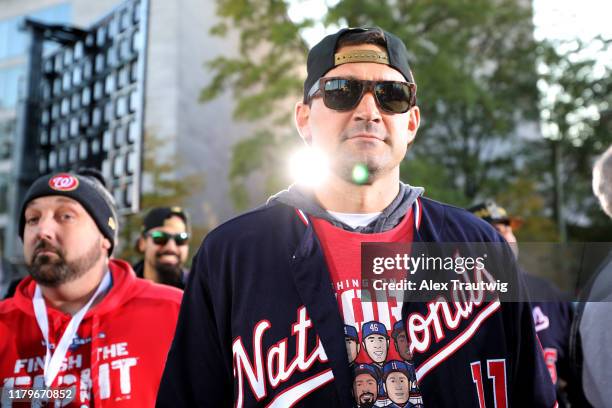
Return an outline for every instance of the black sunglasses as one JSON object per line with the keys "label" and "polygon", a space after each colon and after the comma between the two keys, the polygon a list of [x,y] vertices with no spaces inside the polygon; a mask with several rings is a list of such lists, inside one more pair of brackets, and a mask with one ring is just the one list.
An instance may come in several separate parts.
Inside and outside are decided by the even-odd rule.
{"label": "black sunglasses", "polygon": [[397,81],[373,81],[334,77],[329,78],[322,78],[316,83],[313,86],[308,94],[309,101],[319,93],[322,93],[324,105],[330,109],[341,111],[346,111],[355,108],[359,103],[365,93],[369,91],[373,93],[378,106],[384,111],[390,113],[405,113],[416,104],[416,84],[412,83]]}
{"label": "black sunglasses", "polygon": [[151,237],[152,241],[157,245],[161,245],[162,246],[167,244],[170,239],[174,240],[177,246],[181,246],[187,244],[189,239],[189,235],[187,232],[183,232],[175,234],[171,234],[166,232],[160,231],[153,231],[146,234]]}

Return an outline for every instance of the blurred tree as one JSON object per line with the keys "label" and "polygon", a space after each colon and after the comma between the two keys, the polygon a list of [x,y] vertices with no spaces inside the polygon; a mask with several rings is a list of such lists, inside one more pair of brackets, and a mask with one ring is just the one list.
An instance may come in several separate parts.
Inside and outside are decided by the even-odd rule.
{"label": "blurred tree", "polygon": [[[549,192],[549,204],[559,227],[559,234],[562,240],[583,240],[591,234],[583,229],[593,227],[593,240],[605,235],[612,236],[612,226],[593,196],[591,188],[592,166],[594,158],[612,144],[612,65],[609,58],[601,58],[606,55],[610,56],[612,39],[597,38],[590,41],[552,42],[542,42],[538,53],[540,57],[538,86],[542,95],[540,106],[544,139],[527,152],[533,176],[539,180],[541,188]],[[604,225],[608,225],[608,234],[597,233]]]}
{"label": "blurred tree", "polygon": [[[175,155],[170,155],[164,160],[160,159],[165,156],[160,153],[168,142],[147,132],[144,142],[143,179],[144,191],[141,197],[141,209],[139,213],[123,216],[120,221],[119,251],[115,253],[116,257],[134,262],[142,256],[135,249],[136,241],[142,230],[143,219],[149,209],[153,207],[164,206],[178,206],[185,207],[193,191],[201,191],[204,187],[204,179],[200,173],[194,173],[186,176],[176,177],[177,163],[181,163]],[[192,224],[191,229],[193,239],[190,242],[190,254],[194,254],[209,229],[205,226]]]}
{"label": "blurred tree", "polygon": [[401,163],[400,170],[403,181],[414,186],[425,187],[425,196],[439,201],[453,204],[462,207],[467,207],[472,203],[463,195],[461,190],[455,188],[453,184],[453,180],[446,167],[441,166],[432,159],[425,156],[414,157],[414,153],[410,152],[405,160]]}
{"label": "blurred tree", "polygon": [[529,172],[525,171],[510,183],[506,185],[506,188],[495,196],[495,200],[503,207],[507,210],[509,214],[523,219],[525,224],[518,230],[515,233],[519,242],[528,242],[541,241],[554,242],[558,241],[558,233],[556,225],[550,216],[550,212],[548,212],[547,197],[538,190],[537,180],[533,178]]}
{"label": "blurred tree", "polygon": [[216,97],[226,89],[232,89],[236,103],[233,116],[238,120],[256,122],[258,126],[252,137],[239,142],[234,146],[230,173],[230,195],[237,209],[243,209],[251,205],[249,182],[254,172],[263,173],[266,195],[274,192],[286,185],[288,179],[284,178],[287,152],[299,143],[291,122],[293,107],[301,92],[303,68],[308,47],[300,35],[300,30],[311,25],[310,19],[297,24],[288,19],[288,3],[283,0],[217,0],[217,12],[223,21],[211,29],[212,34],[225,36],[231,28],[239,27],[240,42],[239,53],[236,57],[221,56],[207,63],[213,74],[210,85],[201,91],[201,101],[205,102]]}

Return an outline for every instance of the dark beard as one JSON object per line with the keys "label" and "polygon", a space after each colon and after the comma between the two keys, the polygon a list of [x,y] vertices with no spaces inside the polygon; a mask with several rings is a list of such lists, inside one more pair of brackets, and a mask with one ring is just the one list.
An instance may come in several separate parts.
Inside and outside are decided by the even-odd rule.
{"label": "dark beard", "polygon": [[[29,272],[33,279],[42,286],[51,287],[57,287],[65,283],[73,281],[84,275],[88,271],[97,263],[102,255],[102,251],[100,247],[100,240],[99,238],[83,256],[72,261],[68,262],[65,257],[65,251],[60,248],[57,248],[45,241],[41,241],[37,244],[31,261],[28,267]],[[54,258],[47,255],[36,255],[43,250],[52,251],[58,256]]]}
{"label": "dark beard", "polygon": [[155,265],[155,269],[157,273],[158,283],[173,286],[182,289],[185,288],[181,279],[182,267],[180,263],[172,264],[164,263],[157,261]]}
{"label": "dark beard", "polygon": [[370,408],[374,407],[376,401],[375,399],[372,401],[368,402],[358,403],[358,407],[361,408]]}

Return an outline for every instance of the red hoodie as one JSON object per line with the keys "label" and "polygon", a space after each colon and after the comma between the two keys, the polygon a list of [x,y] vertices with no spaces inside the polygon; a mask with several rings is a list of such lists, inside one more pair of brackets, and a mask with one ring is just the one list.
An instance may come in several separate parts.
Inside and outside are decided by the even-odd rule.
{"label": "red hoodie", "polygon": [[[109,262],[113,286],[100,303],[91,308],[84,317],[52,387],[72,390],[72,396],[49,406],[89,407],[153,407],[166,358],[174,333],[182,295],[180,290],[137,278],[128,263],[114,259]],[[44,388],[43,373],[45,350],[42,334],[35,317],[32,300],[36,284],[30,276],[20,283],[14,297],[0,302],[0,387],[4,387],[0,407],[30,406],[9,399],[8,388]],[[53,348],[58,343],[71,317],[63,312],[47,307],[49,326],[49,340]]]}

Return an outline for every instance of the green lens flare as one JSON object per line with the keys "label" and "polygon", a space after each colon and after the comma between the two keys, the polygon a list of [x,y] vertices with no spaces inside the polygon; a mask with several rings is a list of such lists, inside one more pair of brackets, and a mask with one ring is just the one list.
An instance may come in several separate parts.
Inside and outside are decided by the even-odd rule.
{"label": "green lens flare", "polygon": [[367,168],[364,164],[358,164],[354,166],[352,173],[352,178],[354,183],[359,184],[363,184],[368,180],[369,176],[369,172]]}

